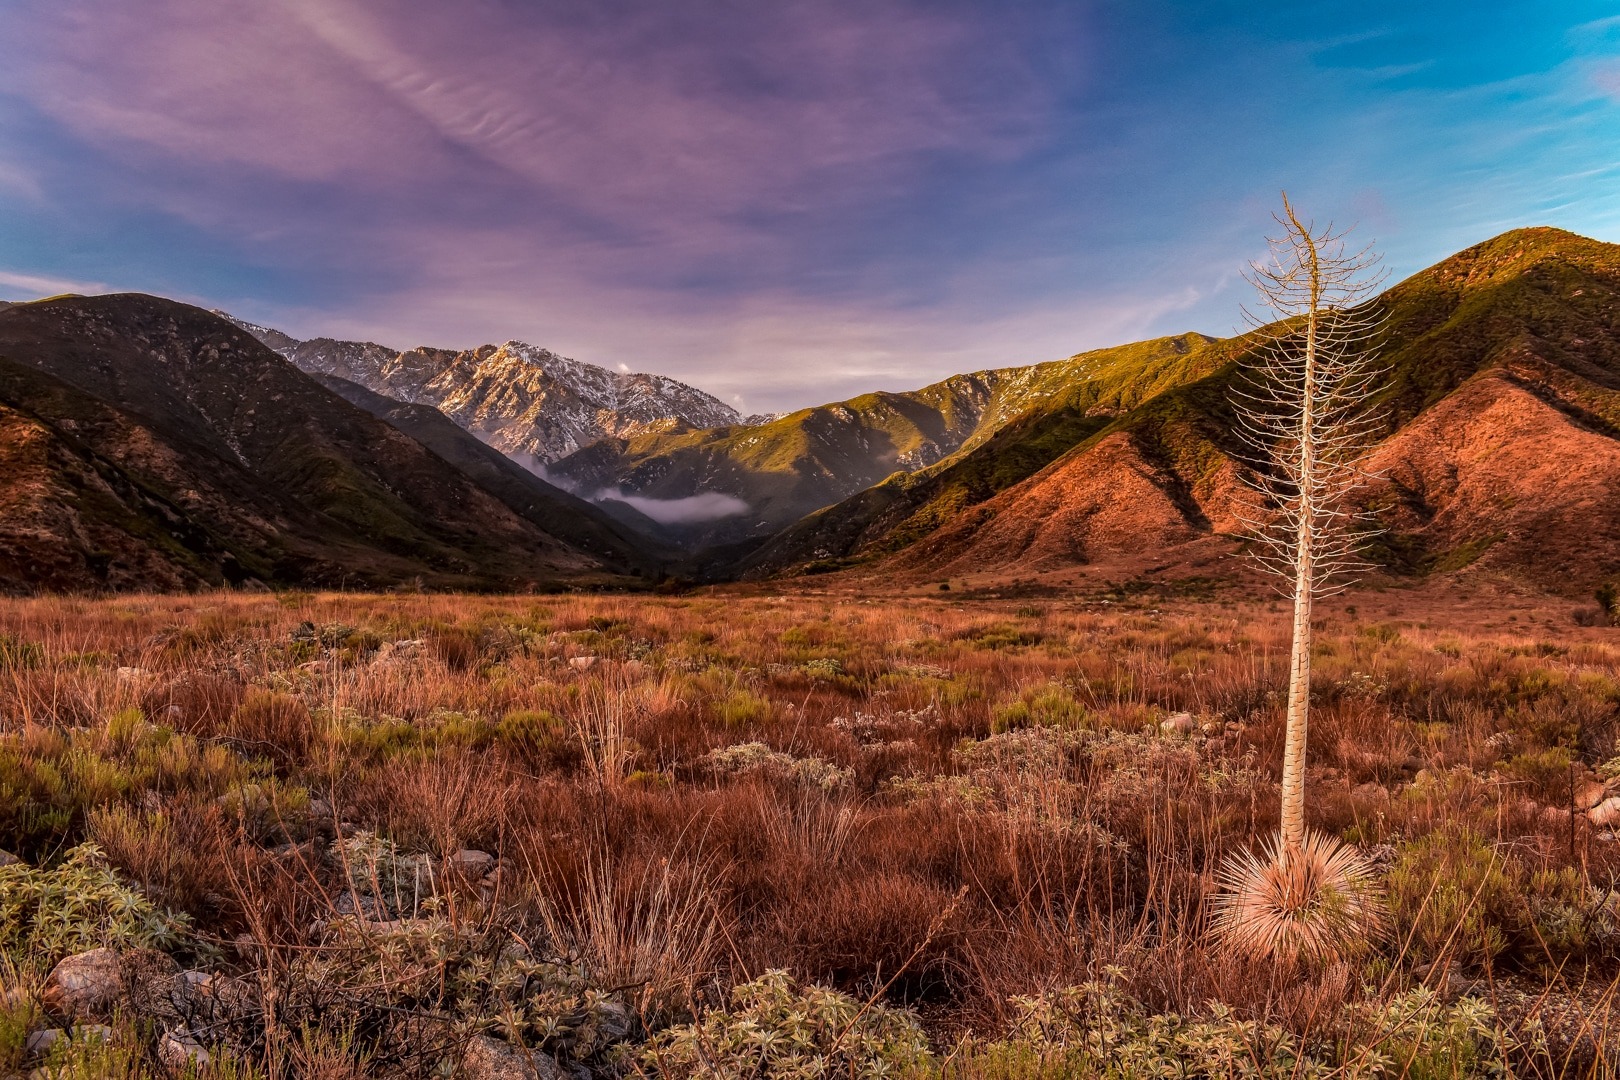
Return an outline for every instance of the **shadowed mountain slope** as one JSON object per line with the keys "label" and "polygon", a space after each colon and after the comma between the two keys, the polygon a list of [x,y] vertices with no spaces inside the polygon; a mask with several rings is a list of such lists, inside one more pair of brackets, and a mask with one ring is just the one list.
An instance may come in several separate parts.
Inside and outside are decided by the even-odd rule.
{"label": "shadowed mountain slope", "polygon": [[[4,448],[15,464],[0,480],[0,585],[9,588],[176,588],[250,579],[282,583],[384,585],[419,580],[437,586],[513,588],[578,580],[606,580],[633,567],[635,556],[604,521],[591,552],[549,530],[537,491],[531,509],[513,509],[520,499],[496,493],[409,435],[329,391],[231,323],[199,309],[149,296],[125,294],[14,305],[0,312],[0,402],[7,430]],[[578,502],[556,492],[556,519],[580,517]],[[576,522],[558,528],[584,543]]]}

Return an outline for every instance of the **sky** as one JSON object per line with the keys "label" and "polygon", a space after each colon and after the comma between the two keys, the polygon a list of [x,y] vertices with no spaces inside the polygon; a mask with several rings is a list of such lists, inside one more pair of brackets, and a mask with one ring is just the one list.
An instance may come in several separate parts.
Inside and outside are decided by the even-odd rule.
{"label": "sky", "polygon": [[294,334],[461,347],[516,338],[607,367],[672,374],[748,411],[780,410],[1189,329],[1226,335],[1239,325],[1245,262],[1259,256],[1282,189],[1317,219],[1356,224],[1398,278],[1511,227],[1545,223],[1620,242],[1620,18],[1614,3],[1369,0],[1312,4],[848,0],[457,0],[0,0],[0,299],[138,289],[221,309]]}

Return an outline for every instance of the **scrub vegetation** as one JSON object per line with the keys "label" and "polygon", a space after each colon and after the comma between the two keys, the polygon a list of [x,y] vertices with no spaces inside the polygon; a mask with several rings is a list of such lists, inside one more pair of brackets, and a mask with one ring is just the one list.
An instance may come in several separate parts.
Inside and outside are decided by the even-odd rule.
{"label": "scrub vegetation", "polygon": [[1375,618],[1341,606],[1317,613],[1307,826],[1360,851],[1380,887],[1387,934],[1291,967],[1220,951],[1207,929],[1223,863],[1276,831],[1290,633],[1281,607],[1210,597],[1157,608],[1153,593],[1000,602],[950,593],[885,599],[830,595],[499,596],[222,593],[0,601],[0,845],[20,860],[0,867],[0,1075],[157,1076],[1139,1077],[1612,1076],[1611,1010],[1620,961],[1620,643],[1608,627]]}

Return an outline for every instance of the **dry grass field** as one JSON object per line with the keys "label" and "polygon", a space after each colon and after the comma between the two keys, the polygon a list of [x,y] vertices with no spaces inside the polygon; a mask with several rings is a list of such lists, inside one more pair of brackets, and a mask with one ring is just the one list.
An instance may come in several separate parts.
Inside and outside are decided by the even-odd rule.
{"label": "dry grass field", "polygon": [[0,601],[0,846],[21,859],[0,869],[0,1074],[305,1076],[998,1077],[1611,1076],[1613,993],[1620,967],[1620,736],[1620,637],[1589,610],[1496,596],[1473,607],[1400,591],[1355,593],[1322,620],[1308,796],[1311,826],[1362,846],[1378,865],[1391,931],[1342,964],[1285,970],[1216,952],[1204,928],[1221,860],[1275,829],[1287,639],[1282,614],[1266,603],[1113,594],[998,600],[933,589],[905,595],[703,593],[670,597],[238,594]]}

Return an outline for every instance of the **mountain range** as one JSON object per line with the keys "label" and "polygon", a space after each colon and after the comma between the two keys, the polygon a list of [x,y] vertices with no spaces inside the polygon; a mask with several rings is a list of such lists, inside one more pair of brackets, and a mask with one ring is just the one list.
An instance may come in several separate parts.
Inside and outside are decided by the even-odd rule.
{"label": "mountain range", "polygon": [[615,372],[518,341],[461,350],[420,347],[402,351],[373,343],[318,338],[306,341],[217,312],[310,375],[340,378],[383,396],[411,404],[432,406],[495,449],[535,469],[602,438],[747,423],[735,409],[709,394],[666,376]]}
{"label": "mountain range", "polygon": [[156,297],[124,294],[50,299],[0,309],[0,587],[7,589],[178,589],[237,583],[514,589],[625,581],[648,568],[647,545],[594,507],[539,480],[435,413],[398,403],[371,412],[345,400],[232,324],[205,311]]}
{"label": "mountain range", "polygon": [[[618,374],[516,342],[458,351],[296,338],[159,298],[128,295],[0,305],[0,452],[11,466],[0,479],[0,588],[182,588],[238,582],[497,588],[632,585],[666,574],[717,579],[835,571],[896,581],[1033,574],[1113,561],[1212,566],[1241,546],[1239,513],[1249,498],[1229,393],[1255,339],[1189,333],[1079,354],[1062,361],[961,374],[915,391],[873,393],[776,417],[744,417],[712,396],[663,376]],[[1536,227],[1485,241],[1391,287],[1374,301],[1387,318],[1368,504],[1384,528],[1367,552],[1391,575],[1495,571],[1566,592],[1620,575],[1620,246]]]}

